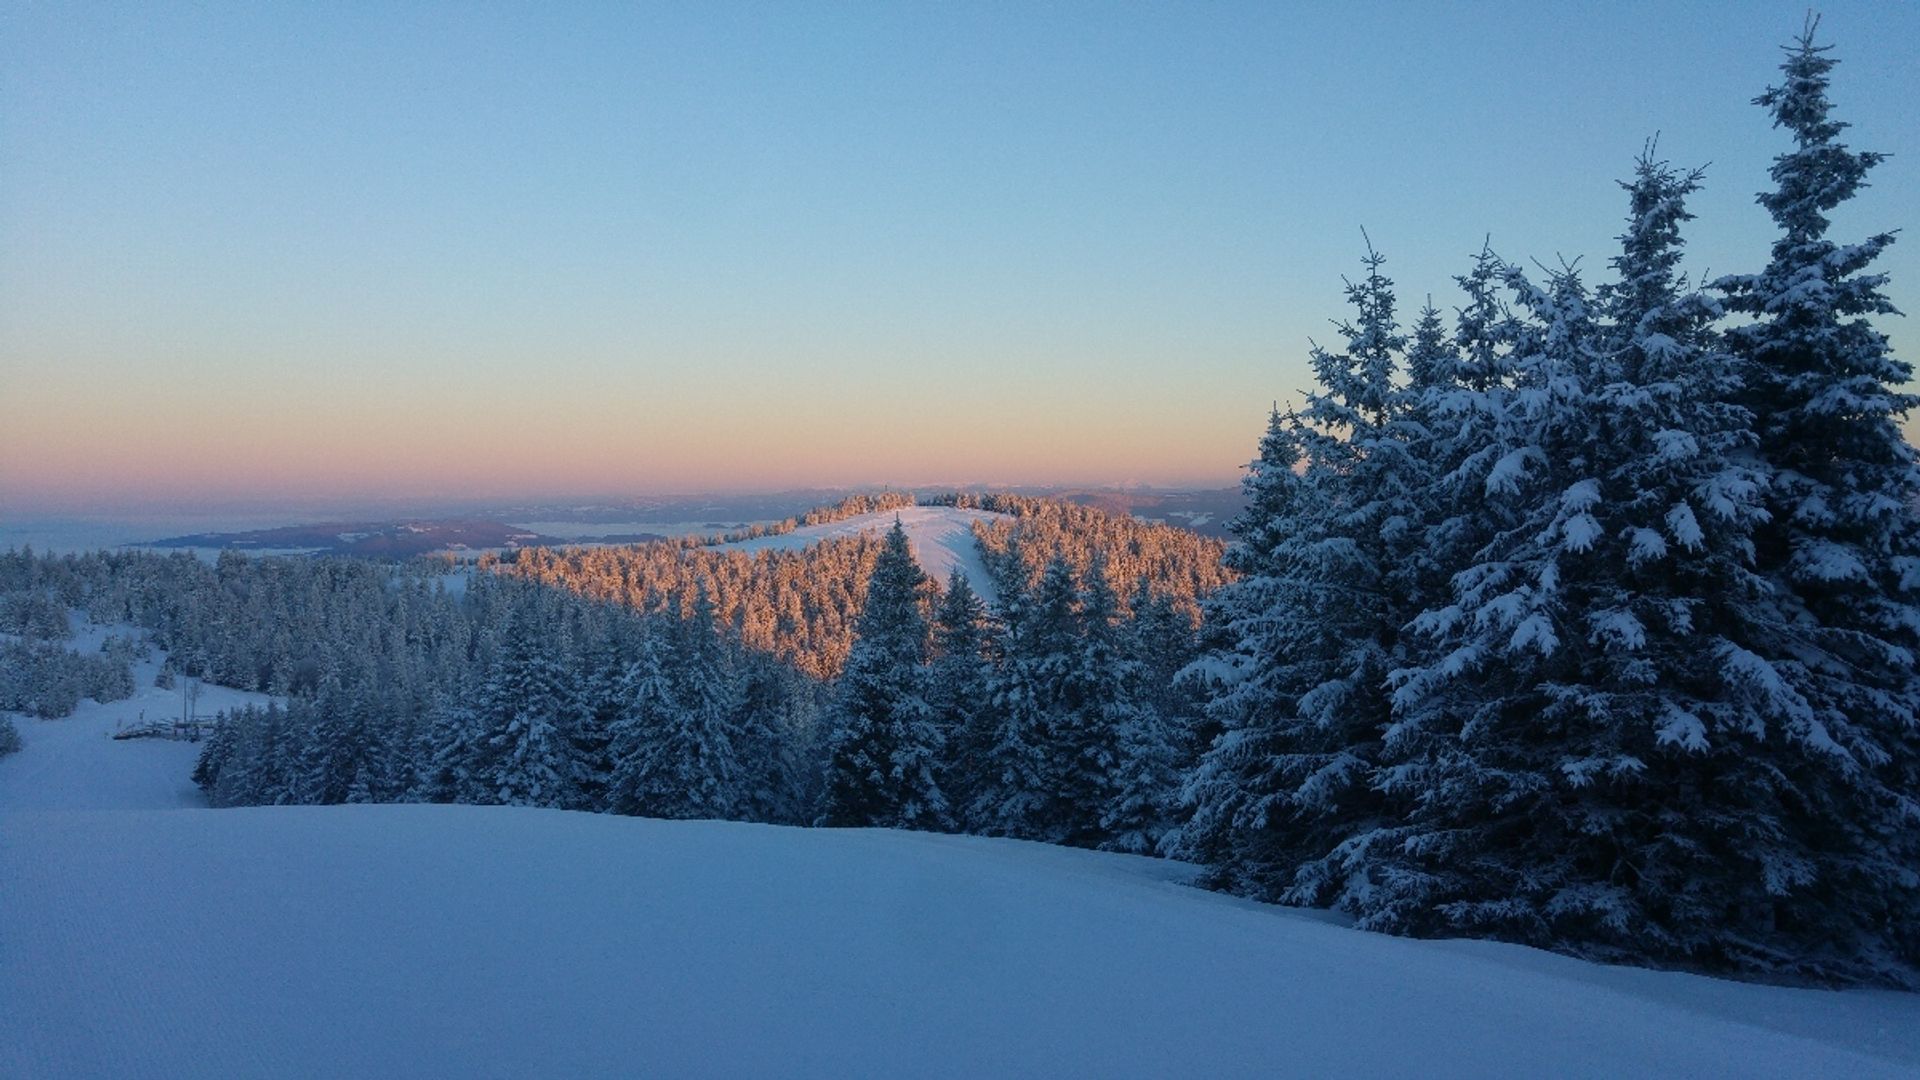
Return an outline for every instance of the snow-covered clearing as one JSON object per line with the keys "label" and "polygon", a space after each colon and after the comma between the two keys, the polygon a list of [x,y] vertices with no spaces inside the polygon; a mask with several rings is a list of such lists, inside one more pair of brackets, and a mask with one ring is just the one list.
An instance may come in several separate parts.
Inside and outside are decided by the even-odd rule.
{"label": "snow-covered clearing", "polygon": [[782,535],[761,537],[725,545],[726,549],[747,551],[800,549],[824,539],[884,533],[898,517],[906,533],[915,558],[924,572],[944,583],[956,567],[967,577],[974,590],[990,601],[997,599],[990,576],[982,562],[971,531],[973,523],[1003,520],[1007,515],[992,511],[936,506],[916,506],[863,514],[830,524],[803,527]]}
{"label": "snow-covered clearing", "polygon": [[[1477,942],[1418,942],[1354,932],[1325,915],[1261,906],[1195,890],[1178,864],[1009,841],[870,830],[805,830],[720,822],[674,822],[494,807],[380,806],[160,809],[193,806],[191,744],[107,739],[119,718],[178,707],[178,694],[144,689],[133,702],[85,706],[68,721],[21,721],[26,749],[0,762],[0,1075],[15,1080],[106,1077],[1087,1076],[1920,1076],[1920,994],[1796,990],[1593,965],[1517,947]],[[260,698],[207,687],[201,710]]]}
{"label": "snow-covered clearing", "polygon": [[[73,714],[56,721],[13,715],[24,749],[0,760],[0,810],[43,809],[157,809],[205,806],[204,799],[189,777],[200,746],[187,742],[156,739],[111,740],[115,731],[141,722],[171,720],[183,716],[182,677],[171,690],[153,686],[166,654],[156,649],[149,658],[132,664],[135,693],[128,699],[107,703],[84,698]],[[192,712],[203,720],[230,708],[268,702],[268,696],[204,683]],[[137,640],[143,632],[132,626],[89,624],[76,612],[72,615],[75,630],[67,646],[75,651],[95,653],[110,634]]]}

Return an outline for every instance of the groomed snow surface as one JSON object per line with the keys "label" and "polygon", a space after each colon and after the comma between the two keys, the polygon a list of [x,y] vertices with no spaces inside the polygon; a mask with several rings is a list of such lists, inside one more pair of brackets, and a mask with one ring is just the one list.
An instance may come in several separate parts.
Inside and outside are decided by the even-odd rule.
{"label": "groomed snow surface", "polygon": [[1325,915],[1256,905],[1190,888],[1178,864],[1016,842],[871,830],[807,830],[718,822],[669,822],[528,809],[429,806],[190,809],[190,745],[107,739],[119,713],[157,704],[86,705],[69,721],[20,720],[27,748],[0,762],[0,1075],[15,1080],[106,1077],[739,1077],[1694,1076],[1883,1077],[1920,1075],[1920,995],[1787,989],[1596,965],[1495,943],[1410,941],[1350,931]]}
{"label": "groomed snow surface", "polygon": [[975,591],[990,601],[998,599],[993,583],[981,560],[972,533],[973,523],[1003,520],[1007,515],[992,511],[936,506],[917,506],[858,515],[830,524],[802,527],[785,534],[755,538],[724,545],[727,549],[745,551],[802,549],[824,539],[854,537],[863,533],[881,535],[899,518],[914,556],[921,569],[944,585],[950,573],[959,568]]}

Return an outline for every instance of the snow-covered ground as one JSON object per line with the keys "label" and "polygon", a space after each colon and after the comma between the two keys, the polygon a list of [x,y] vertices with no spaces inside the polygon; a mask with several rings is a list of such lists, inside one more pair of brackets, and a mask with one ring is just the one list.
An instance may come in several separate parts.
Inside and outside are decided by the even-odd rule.
{"label": "snow-covered ground", "polygon": [[[74,713],[60,720],[42,720],[14,714],[14,722],[23,739],[23,750],[0,759],[0,811],[30,809],[157,809],[205,806],[205,800],[189,778],[200,747],[193,743],[154,739],[112,740],[114,731],[148,720],[170,720],[183,716],[182,677],[171,690],[152,685],[166,655],[154,649],[148,659],[133,663],[134,696],[107,704],[84,698]],[[206,719],[224,710],[269,701],[268,696],[204,683],[192,712]],[[83,652],[96,652],[109,634],[137,640],[143,632],[133,627],[89,624],[78,612],[72,614],[75,631],[67,647]]]}
{"label": "snow-covered ground", "polygon": [[[668,822],[530,809],[430,806],[191,809],[191,745],[106,738],[124,712],[177,707],[177,695],[142,690],[149,701],[86,706],[69,721],[22,721],[27,748],[0,762],[0,1075],[13,1080],[108,1077],[1088,1076],[1656,1076],[1909,1077],[1920,1075],[1920,994],[1795,990],[1588,964],[1527,949],[1480,942],[1418,942],[1354,932],[1325,915],[1257,905],[1189,888],[1179,864],[1008,841],[869,830],[804,830],[719,822]],[[209,687],[202,707],[244,697]]]}
{"label": "snow-covered ground", "polygon": [[990,601],[998,598],[990,577],[981,561],[971,530],[974,522],[1002,520],[1006,515],[991,511],[935,506],[917,506],[859,515],[829,524],[803,527],[786,534],[756,538],[725,545],[729,549],[747,551],[800,549],[827,538],[851,537],[864,533],[883,534],[898,518],[906,532],[914,555],[923,571],[944,583],[954,568],[963,571],[975,591]]}

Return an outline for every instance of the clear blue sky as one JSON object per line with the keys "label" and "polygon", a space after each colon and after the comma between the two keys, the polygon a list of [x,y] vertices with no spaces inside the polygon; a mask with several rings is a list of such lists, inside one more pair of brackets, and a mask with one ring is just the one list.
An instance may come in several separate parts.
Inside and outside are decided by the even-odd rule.
{"label": "clear blue sky", "polygon": [[[1783,140],[1749,99],[1768,84],[1805,3],[1249,4],[124,5],[15,2],[0,10],[0,508],[293,491],[325,496],[574,493],[900,481],[1231,482],[1252,451],[1268,404],[1305,386],[1307,336],[1326,334],[1366,226],[1411,308],[1429,291],[1442,303],[1484,234],[1509,258],[1580,255],[1598,277],[1624,210],[1615,184],[1649,134],[1675,163],[1711,165],[1692,234],[1693,266],[1717,273],[1758,268],[1772,228],[1752,199]],[[1920,223],[1920,2],[1826,3],[1822,36],[1839,47],[1835,96],[1856,144],[1895,154],[1838,220],[1841,236]],[[1897,304],[1920,308],[1920,234],[1909,234],[1884,263]],[[1920,334],[1894,324],[1896,345],[1912,361]]]}

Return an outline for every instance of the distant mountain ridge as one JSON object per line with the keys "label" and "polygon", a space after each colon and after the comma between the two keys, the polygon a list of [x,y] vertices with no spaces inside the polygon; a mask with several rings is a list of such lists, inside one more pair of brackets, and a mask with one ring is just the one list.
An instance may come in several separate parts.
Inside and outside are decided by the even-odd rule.
{"label": "distant mountain ridge", "polygon": [[[440,552],[497,551],[523,548],[642,543],[690,535],[717,535],[793,518],[850,494],[806,489],[754,495],[719,494],[638,498],[600,502],[513,506],[472,511],[458,516],[347,522],[336,521],[237,531],[209,531],[169,537],[138,545],[157,548],[292,552],[400,560]],[[1225,538],[1226,526],[1245,504],[1238,488],[1191,491],[1108,488],[1003,487],[976,490],[1045,497],[1188,529],[1206,537]],[[869,494],[888,489],[861,489]]]}
{"label": "distant mountain ridge", "polygon": [[[414,557],[440,551],[516,549],[525,546],[554,546],[568,541],[531,532],[504,522],[479,519],[415,520],[393,522],[325,523],[225,533],[200,533],[162,539],[145,546],[164,548],[211,548],[223,550],[300,551],[322,554],[392,559]],[[644,534],[621,542],[636,542],[660,537]]]}

